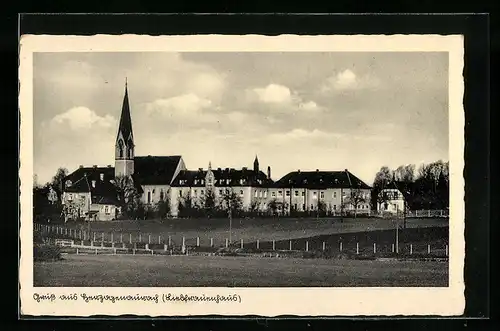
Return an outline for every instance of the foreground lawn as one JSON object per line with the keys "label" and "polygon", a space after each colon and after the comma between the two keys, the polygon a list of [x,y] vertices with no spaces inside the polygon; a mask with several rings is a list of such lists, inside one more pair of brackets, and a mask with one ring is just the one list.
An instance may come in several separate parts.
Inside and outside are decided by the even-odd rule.
{"label": "foreground lawn", "polygon": [[102,256],[66,255],[64,261],[56,262],[42,262],[34,264],[34,286],[101,287],[201,287],[205,286],[226,287],[269,287],[273,286],[286,287],[311,286],[324,287],[346,287],[355,286],[372,287],[376,286],[393,287],[409,286],[414,287],[448,287],[448,262],[394,261],[372,261],[268,258],[236,257],[176,256]]}
{"label": "foreground lawn", "polygon": [[[369,218],[345,218],[342,223],[338,218],[330,218],[318,219],[314,218],[294,219],[237,219],[232,222],[232,238],[236,241],[242,239],[246,242],[284,240],[319,236],[323,235],[394,229],[397,221],[391,219]],[[133,242],[147,242],[150,238],[152,243],[157,243],[159,238],[162,243],[170,236],[173,242],[180,243],[184,236],[192,245],[199,236],[201,245],[208,245],[212,237],[216,246],[222,245],[229,234],[229,221],[225,219],[177,219],[175,220],[155,221],[151,220],[139,221],[128,221],[96,222],[91,224],[90,231],[95,233],[98,241],[103,235],[106,240],[111,240],[111,232],[115,241],[122,241],[128,242],[131,238]],[[448,226],[448,219],[433,219],[407,219],[407,228],[417,228],[440,227]],[[65,227],[87,231],[87,226],[76,223],[68,223]]]}

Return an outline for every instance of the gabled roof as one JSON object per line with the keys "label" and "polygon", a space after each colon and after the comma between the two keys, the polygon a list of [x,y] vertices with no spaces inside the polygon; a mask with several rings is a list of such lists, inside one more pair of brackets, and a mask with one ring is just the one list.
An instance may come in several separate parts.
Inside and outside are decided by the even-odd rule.
{"label": "gabled roof", "polygon": [[[259,186],[264,187],[273,185],[273,181],[267,178],[267,177],[261,170],[257,173],[246,168],[239,169],[227,168],[224,169],[218,168],[212,170],[215,180],[214,187],[241,186],[252,186],[254,187]],[[200,169],[197,171],[181,170],[172,184],[173,187],[204,187],[206,183],[204,182],[207,172],[206,170]]]}
{"label": "gabled roof", "polygon": [[284,187],[282,188],[291,187],[299,188],[318,189],[339,188],[343,188],[347,189],[350,188],[371,189],[368,185],[347,170],[343,171],[321,171],[297,171],[289,173],[276,182],[276,187]]}
{"label": "gabled roof", "polygon": [[63,183],[63,191],[71,193],[79,193],[90,192],[93,204],[96,201],[109,201],[111,205],[117,203],[117,194],[115,186],[111,182],[114,178],[114,167],[81,167],[64,178]]}
{"label": "gabled roof", "polygon": [[121,131],[124,139],[125,139],[125,143],[127,143],[130,135],[134,136],[133,135],[132,126],[132,122],[130,112],[130,108],[129,104],[127,84],[126,83],[125,89],[125,93],[123,101],[121,115],[119,124],[119,128],[117,136],[117,140],[119,135]]}
{"label": "gabled roof", "polygon": [[141,185],[170,185],[176,170],[181,160],[181,156],[147,156],[143,157],[134,157],[134,173],[133,177],[134,181]]}

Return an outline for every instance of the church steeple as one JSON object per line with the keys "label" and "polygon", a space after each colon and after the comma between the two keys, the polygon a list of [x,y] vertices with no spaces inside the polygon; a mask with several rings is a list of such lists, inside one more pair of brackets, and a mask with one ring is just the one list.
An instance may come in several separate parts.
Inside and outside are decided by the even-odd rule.
{"label": "church steeple", "polygon": [[259,163],[257,155],[255,156],[254,165],[254,171],[255,173],[259,173]]}
{"label": "church steeple", "polygon": [[115,176],[128,176],[134,174],[134,148],[135,148],[133,135],[129,101],[128,92],[128,83],[126,79],[125,84],[125,90],[117,136],[115,146]]}

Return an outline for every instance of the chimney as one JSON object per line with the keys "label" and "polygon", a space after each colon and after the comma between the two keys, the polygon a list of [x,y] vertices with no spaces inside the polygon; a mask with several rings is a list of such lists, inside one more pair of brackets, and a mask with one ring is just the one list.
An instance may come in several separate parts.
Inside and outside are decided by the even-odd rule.
{"label": "chimney", "polygon": [[299,168],[297,172],[300,174],[301,172],[301,170]]}
{"label": "chimney", "polygon": [[271,179],[271,168],[272,167],[268,166],[267,171],[267,175],[268,179]]}
{"label": "chimney", "polygon": [[221,169],[219,166],[217,169],[220,173]]}
{"label": "chimney", "polygon": [[80,170],[82,167],[83,169],[83,165],[79,165]]}
{"label": "chimney", "polygon": [[111,168],[111,165],[107,165],[108,168]]}
{"label": "chimney", "polygon": [[319,169],[316,169],[316,172],[319,172]]}
{"label": "chimney", "polygon": [[97,165],[93,165],[93,168],[97,168]]}
{"label": "chimney", "polygon": [[243,167],[242,169],[243,171],[247,171],[248,168],[247,167]]}
{"label": "chimney", "polygon": [[200,168],[198,169],[200,173],[201,172],[203,171],[203,168]]}

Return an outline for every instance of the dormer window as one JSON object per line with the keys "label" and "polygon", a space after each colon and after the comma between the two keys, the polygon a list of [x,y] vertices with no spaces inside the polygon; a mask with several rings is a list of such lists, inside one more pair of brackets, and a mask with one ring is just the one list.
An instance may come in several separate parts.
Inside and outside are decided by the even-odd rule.
{"label": "dormer window", "polygon": [[226,184],[229,185],[230,183],[230,179],[226,179]]}
{"label": "dormer window", "polygon": [[103,181],[104,181],[104,175],[102,172],[100,175],[100,180]]}
{"label": "dormer window", "polygon": [[72,181],[71,180],[67,180],[65,183],[66,188],[67,187],[71,187],[72,185]]}
{"label": "dormer window", "polygon": [[92,187],[95,188],[96,186],[96,181],[94,180],[92,180]]}
{"label": "dormer window", "polygon": [[204,181],[205,180],[201,179],[201,184],[204,185]]}

